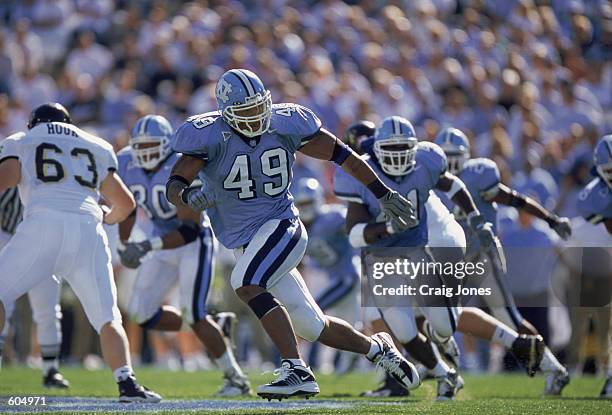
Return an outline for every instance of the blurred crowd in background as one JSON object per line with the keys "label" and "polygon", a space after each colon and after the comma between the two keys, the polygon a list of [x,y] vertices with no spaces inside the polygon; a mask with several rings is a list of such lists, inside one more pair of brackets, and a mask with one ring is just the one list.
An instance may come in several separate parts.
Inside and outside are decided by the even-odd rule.
{"label": "blurred crowd in background", "polygon": [[[31,109],[46,101],[59,101],[68,108],[76,125],[108,139],[118,150],[126,145],[133,122],[144,114],[157,113],[166,116],[176,128],[189,115],[215,110],[214,86],[217,79],[227,68],[247,68],[257,73],[272,92],[273,102],[298,102],[316,111],[327,129],[341,137],[346,126],[362,118],[377,122],[388,115],[401,115],[412,121],[420,138],[431,141],[441,126],[460,127],[471,139],[473,156],[491,157],[499,164],[503,182],[530,188],[544,205],[562,215],[576,217],[575,202],[580,189],[589,181],[593,145],[602,134],[612,132],[612,3],[605,0],[414,0],[378,1],[232,0],[172,1],[131,0],[10,0],[0,2],[0,138],[24,129]],[[77,360],[96,350],[67,338],[64,356]],[[315,163],[307,166],[319,175],[331,197],[330,167]],[[30,349],[23,338],[15,356],[23,359]],[[169,336],[144,343],[160,342],[152,348],[164,348]],[[65,314],[80,312],[67,304]]]}

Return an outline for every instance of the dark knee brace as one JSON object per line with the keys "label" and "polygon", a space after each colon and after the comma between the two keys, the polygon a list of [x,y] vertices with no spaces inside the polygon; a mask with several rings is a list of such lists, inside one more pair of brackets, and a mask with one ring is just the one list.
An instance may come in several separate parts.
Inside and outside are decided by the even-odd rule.
{"label": "dark knee brace", "polygon": [[260,320],[267,314],[274,309],[282,305],[272,294],[268,292],[264,292],[257,295],[247,302],[249,306]]}

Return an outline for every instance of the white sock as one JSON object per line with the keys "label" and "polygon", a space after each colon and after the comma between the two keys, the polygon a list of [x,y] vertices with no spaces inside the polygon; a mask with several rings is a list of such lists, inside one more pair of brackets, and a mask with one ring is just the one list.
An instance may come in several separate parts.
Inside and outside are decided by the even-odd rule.
{"label": "white sock", "polygon": [[125,380],[131,376],[133,376],[133,371],[130,365],[127,365],[120,367],[113,372],[116,382],[120,382]]}
{"label": "white sock", "polygon": [[59,359],[57,358],[43,358],[42,361],[42,367],[43,375],[46,376],[51,369],[54,368],[58,371],[59,365]]}
{"label": "white sock", "polygon": [[491,342],[495,344],[499,344],[507,349],[511,348],[513,343],[518,337],[518,333],[510,328],[504,325],[498,325],[496,328],[492,338],[491,337]]}
{"label": "white sock", "polygon": [[238,376],[243,377],[244,375],[235,358],[230,348],[227,348],[224,354],[214,361],[220,369],[223,370],[224,374],[227,375],[237,374]]}
{"label": "white sock", "polygon": [[367,354],[366,355],[367,358],[372,361],[375,357],[378,354],[382,352],[381,345],[376,341],[370,338],[370,348]]}
{"label": "white sock", "polygon": [[565,372],[566,370],[560,363],[547,346],[546,348],[540,366],[542,371],[547,373],[554,372]]}
{"label": "white sock", "polygon": [[308,367],[305,362],[301,359],[282,359],[290,362],[294,365],[296,365],[304,367]]}

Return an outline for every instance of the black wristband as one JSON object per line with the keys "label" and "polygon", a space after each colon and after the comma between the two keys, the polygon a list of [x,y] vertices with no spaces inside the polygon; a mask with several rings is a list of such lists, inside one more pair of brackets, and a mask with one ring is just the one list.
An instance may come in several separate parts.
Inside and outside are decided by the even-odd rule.
{"label": "black wristband", "polygon": [[188,200],[188,196],[193,192],[198,190],[198,187],[186,187],[181,193],[181,199],[185,205],[188,205],[189,201]]}
{"label": "black wristband", "polygon": [[383,182],[378,179],[375,180],[375,181],[367,185],[367,188],[374,194],[377,199],[380,199],[390,192],[390,190]]}
{"label": "black wristband", "polygon": [[173,175],[169,177],[167,182],[175,181],[176,180],[186,185],[184,186],[189,186],[190,184],[185,178],[179,175]]}

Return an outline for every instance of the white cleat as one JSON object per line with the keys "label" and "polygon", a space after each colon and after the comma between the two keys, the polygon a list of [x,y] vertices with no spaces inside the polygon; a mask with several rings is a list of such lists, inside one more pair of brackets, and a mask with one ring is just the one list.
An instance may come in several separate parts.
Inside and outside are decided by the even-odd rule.
{"label": "white cleat", "polygon": [[464,380],[455,370],[451,370],[445,377],[438,378],[437,396],[436,401],[445,401],[454,400],[458,392],[462,389],[464,385]]}
{"label": "white cleat", "polygon": [[402,386],[408,390],[416,388],[420,385],[420,378],[417,370],[414,365],[406,360],[395,346],[391,337],[388,333],[380,332],[371,336],[372,340],[377,342],[381,347],[382,351],[371,360],[378,366],[382,368],[398,382]]}

